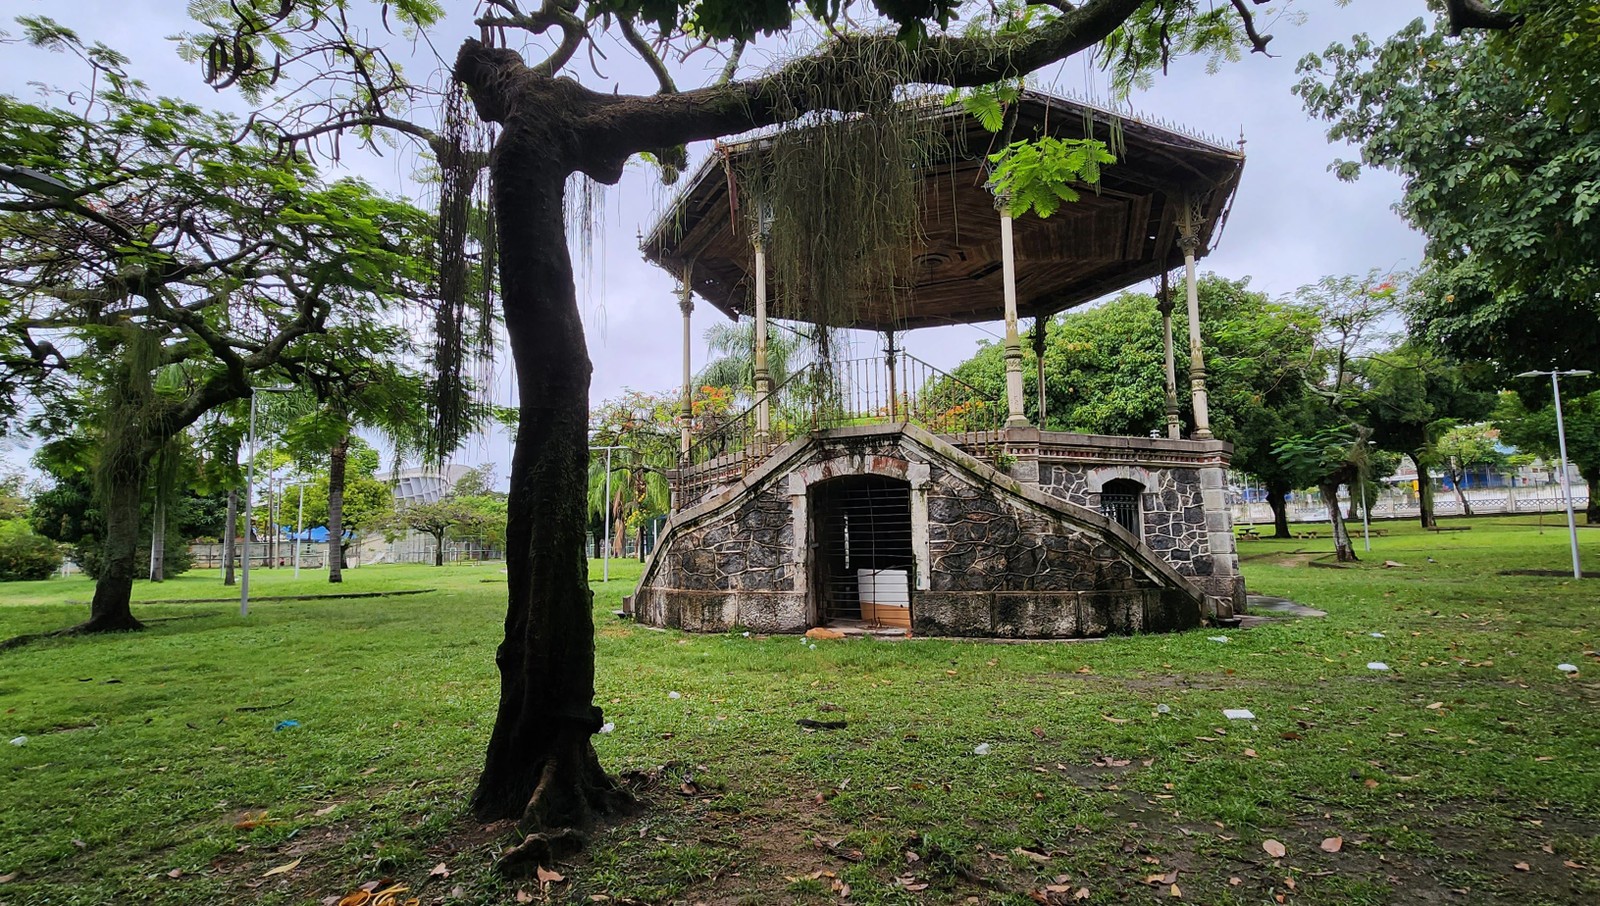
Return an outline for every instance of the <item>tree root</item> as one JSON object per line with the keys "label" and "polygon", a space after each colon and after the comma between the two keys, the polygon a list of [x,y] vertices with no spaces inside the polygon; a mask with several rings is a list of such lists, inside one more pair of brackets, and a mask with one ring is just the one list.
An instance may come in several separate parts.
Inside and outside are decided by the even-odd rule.
{"label": "tree root", "polygon": [[520,843],[506,850],[496,863],[495,868],[501,874],[508,877],[522,876],[534,873],[539,867],[551,865],[557,860],[569,857],[582,850],[588,841],[587,835],[573,828],[562,828],[553,831],[527,834]]}

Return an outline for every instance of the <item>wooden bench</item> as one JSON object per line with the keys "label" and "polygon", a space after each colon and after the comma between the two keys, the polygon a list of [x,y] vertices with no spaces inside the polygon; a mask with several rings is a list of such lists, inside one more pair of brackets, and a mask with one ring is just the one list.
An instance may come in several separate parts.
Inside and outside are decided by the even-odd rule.
{"label": "wooden bench", "polygon": [[1427,531],[1436,532],[1449,532],[1470,531],[1472,526],[1430,526]]}

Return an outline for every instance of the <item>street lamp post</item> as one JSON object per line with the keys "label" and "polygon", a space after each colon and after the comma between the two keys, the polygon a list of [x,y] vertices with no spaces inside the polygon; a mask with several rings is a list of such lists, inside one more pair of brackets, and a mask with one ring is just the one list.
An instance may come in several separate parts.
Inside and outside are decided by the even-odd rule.
{"label": "street lamp post", "polygon": [[1529,371],[1515,375],[1520,378],[1542,377],[1547,375],[1551,378],[1558,436],[1558,445],[1560,460],[1560,474],[1569,532],[1569,539],[1574,578],[1582,578],[1568,465],[1559,382],[1559,376],[1580,377],[1590,376],[1593,372],[1586,370],[1554,370],[1550,371]]}
{"label": "street lamp post", "polygon": [[610,537],[611,525],[611,495],[612,451],[630,449],[624,446],[604,446],[602,447],[591,447],[590,451],[603,450],[606,455],[605,478],[605,495],[602,514],[603,530],[603,582],[609,582]]}
{"label": "street lamp post", "polygon": [[293,391],[294,387],[251,388],[248,436],[248,460],[244,507],[246,518],[246,529],[242,541],[242,568],[240,588],[240,617],[247,617],[249,608],[250,548],[250,537],[253,526],[253,490],[256,454],[256,394],[267,392],[279,393]]}

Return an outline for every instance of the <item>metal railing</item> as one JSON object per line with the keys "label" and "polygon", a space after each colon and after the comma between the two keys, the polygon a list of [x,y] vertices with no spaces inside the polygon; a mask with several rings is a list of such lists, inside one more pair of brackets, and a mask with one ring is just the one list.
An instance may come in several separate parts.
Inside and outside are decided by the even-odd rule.
{"label": "metal railing", "polygon": [[681,503],[696,500],[707,488],[741,479],[784,443],[812,431],[859,425],[914,424],[981,458],[991,459],[998,455],[1006,409],[1003,402],[989,397],[973,386],[910,355],[812,363],[792,375],[768,394],[768,423],[765,431],[759,430],[760,401],[694,439],[677,476],[676,497]]}

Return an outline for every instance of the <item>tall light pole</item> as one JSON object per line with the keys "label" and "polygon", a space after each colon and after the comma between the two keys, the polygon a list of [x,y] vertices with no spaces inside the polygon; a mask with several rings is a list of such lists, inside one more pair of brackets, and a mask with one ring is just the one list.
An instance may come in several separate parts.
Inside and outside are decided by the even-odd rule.
{"label": "tall light pole", "polygon": [[1567,458],[1562,408],[1559,385],[1559,376],[1580,377],[1590,376],[1593,372],[1586,370],[1553,370],[1549,371],[1530,371],[1517,374],[1518,378],[1542,377],[1547,375],[1551,378],[1558,435],[1558,446],[1560,458],[1560,474],[1569,532],[1569,538],[1574,578],[1582,578]]}
{"label": "tall light pole", "polygon": [[252,499],[256,454],[256,394],[268,392],[280,393],[294,391],[294,387],[267,387],[251,389],[248,437],[248,460],[244,507],[246,518],[246,529],[242,541],[242,568],[240,588],[240,617],[248,617],[249,604],[250,550],[250,536],[253,525],[253,504]]}
{"label": "tall light pole", "polygon": [[631,449],[625,446],[601,446],[589,448],[591,452],[603,450],[606,456],[605,477],[605,495],[602,515],[603,529],[603,582],[609,582],[610,537],[611,525],[611,493],[612,451]]}

